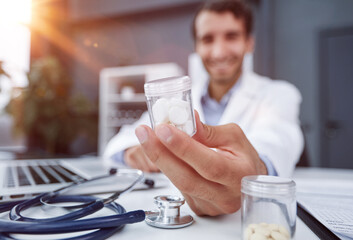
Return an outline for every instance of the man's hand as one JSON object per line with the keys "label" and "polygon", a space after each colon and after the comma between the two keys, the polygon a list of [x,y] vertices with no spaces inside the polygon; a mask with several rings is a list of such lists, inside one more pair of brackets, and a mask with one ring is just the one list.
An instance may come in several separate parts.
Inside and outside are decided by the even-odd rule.
{"label": "man's hand", "polygon": [[250,143],[238,125],[234,124],[230,124],[214,127],[205,125],[200,122],[197,112],[196,114],[197,132],[192,139],[186,134],[176,128],[166,124],[162,124],[156,127],[155,132],[150,128],[143,125],[138,127],[135,132],[141,144],[143,150],[148,157],[173,183],[182,193],[192,210],[198,215],[209,215],[213,216],[223,214],[231,213],[237,211],[241,205],[241,180],[243,176],[251,175],[268,174],[264,164],[260,159],[256,151]]}
{"label": "man's hand", "polygon": [[143,150],[141,146],[135,146],[130,148],[125,151],[124,156],[125,163],[129,166],[133,168],[139,169],[145,172],[158,172],[160,171],[156,166],[146,155]]}

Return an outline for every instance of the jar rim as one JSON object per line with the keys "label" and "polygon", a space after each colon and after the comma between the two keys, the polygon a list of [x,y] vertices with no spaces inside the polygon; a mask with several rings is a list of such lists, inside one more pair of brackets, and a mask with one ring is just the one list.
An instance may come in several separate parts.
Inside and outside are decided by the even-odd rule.
{"label": "jar rim", "polygon": [[275,176],[259,175],[253,175],[247,176],[242,178],[241,185],[241,192],[247,194],[257,196],[261,195],[262,196],[269,196],[267,197],[276,196],[294,196],[296,191],[296,184],[292,179]]}
{"label": "jar rim", "polygon": [[146,97],[157,96],[159,96],[165,94],[171,94],[191,89],[191,79],[187,76],[179,76],[175,77],[171,77],[153,80],[145,83],[144,86],[145,93]]}

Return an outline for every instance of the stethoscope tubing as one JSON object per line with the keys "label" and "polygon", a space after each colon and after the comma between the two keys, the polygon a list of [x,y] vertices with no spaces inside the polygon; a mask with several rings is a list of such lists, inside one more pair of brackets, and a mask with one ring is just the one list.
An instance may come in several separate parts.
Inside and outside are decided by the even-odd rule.
{"label": "stethoscope tubing", "polygon": [[[117,225],[119,226],[105,228],[97,229],[99,230],[93,232],[73,237],[62,239],[60,240],[103,240],[111,236],[122,229],[125,225]],[[126,212],[126,211],[121,205],[114,203],[116,202],[111,202],[113,203],[107,205],[106,207],[109,208],[118,214],[121,214]],[[8,233],[3,232],[5,233],[0,232],[0,240],[20,240],[18,239],[13,237]]]}
{"label": "stethoscope tubing", "polygon": [[145,211],[141,210],[137,210],[135,211],[127,212],[127,213],[111,215],[112,216],[97,217],[93,219],[87,219],[70,221],[60,222],[51,222],[47,223],[43,222],[21,222],[4,220],[0,220],[0,232],[7,233],[30,234],[43,234],[64,233],[81,231],[97,229],[102,228],[113,228],[122,225],[140,222],[144,220],[146,216]]}
{"label": "stethoscope tubing", "polygon": [[[0,239],[16,239],[10,235],[14,233],[21,234],[53,234],[84,231],[98,229],[94,232],[66,239],[75,240],[88,239],[92,240],[105,239],[123,228],[125,224],[137,223],[143,221],[146,216],[145,211],[141,210],[132,211],[127,213],[125,209],[114,201],[123,193],[130,191],[134,185],[143,179],[142,171],[136,172],[139,176],[134,183],[127,188],[114,194],[105,200],[90,196],[79,196],[59,195],[70,188],[82,184],[83,182],[74,183],[65,187],[59,189],[55,191],[41,194],[31,199],[18,201],[0,205],[0,212],[10,211],[9,217],[11,220],[0,220]],[[76,206],[71,206],[68,208],[80,208],[80,209],[61,216],[43,219],[37,219],[26,217],[21,215],[21,211],[40,204],[46,204],[47,202],[51,204],[55,203],[72,202],[83,203]],[[76,220],[96,212],[105,207],[114,211],[116,214],[108,216]],[[116,171],[111,171],[108,175],[102,176],[86,181],[87,182],[108,177],[116,173]],[[123,170],[122,173],[126,172],[127,170]]]}
{"label": "stethoscope tubing", "polygon": [[[63,239],[56,239],[59,240],[104,240],[113,235],[117,232],[121,230],[125,225],[121,225],[114,228],[106,228],[100,229],[91,233],[86,234],[74,237],[67,238]],[[6,233],[0,233],[0,240],[20,240],[20,239],[13,237],[10,234]]]}
{"label": "stethoscope tubing", "polygon": [[27,200],[19,200],[17,201],[6,203],[4,203],[0,205],[0,213],[5,212],[10,210],[18,204],[19,204]]}
{"label": "stethoscope tubing", "polygon": [[15,221],[32,222],[57,222],[67,220],[74,220],[94,213],[101,209],[105,207],[103,199],[98,199],[94,197],[90,196],[77,196],[79,195],[71,196],[57,196],[51,200],[53,203],[64,202],[91,202],[91,204],[80,209],[66,214],[61,216],[57,217],[38,219],[33,218],[25,217],[21,214],[22,211],[31,207],[38,203],[39,199],[43,197],[46,194],[41,194],[32,199],[22,202],[13,207],[10,211],[9,216],[10,219]]}

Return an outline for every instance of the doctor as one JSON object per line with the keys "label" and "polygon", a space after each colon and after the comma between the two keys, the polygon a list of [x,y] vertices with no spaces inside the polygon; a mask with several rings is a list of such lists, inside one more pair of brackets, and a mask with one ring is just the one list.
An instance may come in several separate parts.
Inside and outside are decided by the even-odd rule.
{"label": "doctor", "polygon": [[[195,42],[195,49],[201,59],[209,77],[205,79],[193,79],[194,85],[192,91],[194,108],[198,111],[200,120],[197,126],[204,126],[201,121],[209,125],[219,125],[228,130],[211,131],[212,134],[223,134],[219,136],[211,136],[217,139],[230,139],[236,136],[248,143],[246,149],[254,149],[243,160],[250,156],[257,156],[249,162],[250,166],[244,167],[239,163],[239,169],[229,168],[222,164],[222,156],[215,160],[217,164],[210,164],[208,168],[204,165],[207,176],[207,168],[212,176],[234,174],[234,183],[239,197],[239,187],[241,176],[252,174],[264,174],[286,176],[291,175],[303,149],[303,137],[299,125],[299,109],[301,101],[301,95],[294,86],[284,81],[274,80],[258,75],[253,72],[243,70],[243,61],[245,54],[253,50],[254,40],[252,34],[252,14],[250,9],[240,1],[215,1],[204,4],[195,15],[192,31]],[[143,146],[139,145],[133,133],[137,126],[143,124],[150,124],[146,113],[134,125],[124,127],[108,144],[104,154],[104,159],[110,164],[123,162],[132,167],[147,171],[157,171],[161,170],[174,182],[188,182],[195,187],[186,187],[188,190],[199,187],[189,178],[184,179],[184,173],[180,172],[176,168],[175,172],[166,170],[160,158],[157,162],[154,150],[162,148],[156,142],[152,143],[143,138],[152,134],[146,127],[139,127],[136,133]],[[209,147],[218,148],[223,155],[237,155],[237,148],[230,151],[228,146],[222,149],[222,145],[207,144],[207,136],[200,137],[198,132],[194,138],[195,140],[203,139],[202,143]],[[230,211],[196,211],[196,213],[214,215],[235,211]],[[193,150],[195,161],[203,161],[202,157]],[[187,163],[190,168],[188,172],[192,171],[194,165]],[[173,132],[177,132],[164,125],[164,129],[168,129]],[[186,136],[179,136],[189,142]],[[188,203],[192,206],[192,201],[190,197]],[[179,185],[181,189],[185,189],[184,185]],[[229,123],[236,123],[236,125],[226,125]],[[184,157],[179,157],[180,162]],[[229,136],[232,132],[235,136]],[[211,170],[217,169],[217,173]],[[200,173],[199,177],[205,176]],[[164,149],[163,154],[168,151]],[[199,171],[194,169],[195,173]]]}

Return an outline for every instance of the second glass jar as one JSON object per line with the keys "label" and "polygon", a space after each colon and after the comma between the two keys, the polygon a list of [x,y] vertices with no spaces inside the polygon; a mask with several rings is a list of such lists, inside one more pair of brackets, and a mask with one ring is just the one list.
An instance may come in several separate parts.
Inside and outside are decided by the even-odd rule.
{"label": "second glass jar", "polygon": [[295,182],[290,179],[272,176],[265,176],[260,175],[256,176],[247,176],[242,179],[241,187],[242,199],[242,240],[264,239],[271,240],[289,240],[294,239],[296,223],[296,189]]}

